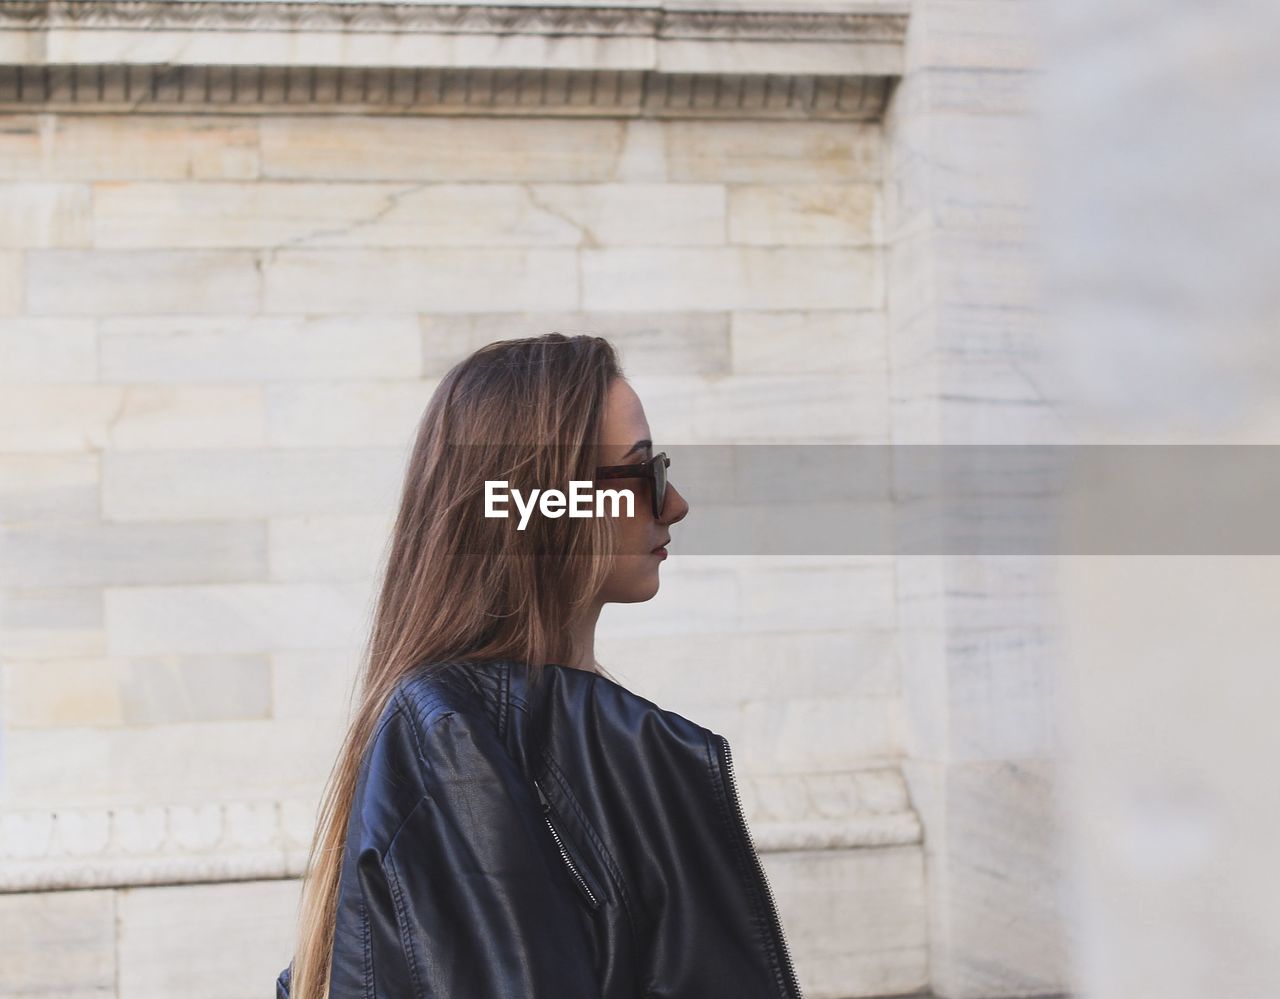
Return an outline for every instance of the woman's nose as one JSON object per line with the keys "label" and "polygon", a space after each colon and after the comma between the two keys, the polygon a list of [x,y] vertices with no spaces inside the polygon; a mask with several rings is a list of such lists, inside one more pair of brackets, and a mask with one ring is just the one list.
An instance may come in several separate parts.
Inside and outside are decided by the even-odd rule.
{"label": "woman's nose", "polygon": [[667,525],[676,523],[685,518],[689,510],[689,504],[674,486],[669,484],[664,498],[663,515],[658,522]]}

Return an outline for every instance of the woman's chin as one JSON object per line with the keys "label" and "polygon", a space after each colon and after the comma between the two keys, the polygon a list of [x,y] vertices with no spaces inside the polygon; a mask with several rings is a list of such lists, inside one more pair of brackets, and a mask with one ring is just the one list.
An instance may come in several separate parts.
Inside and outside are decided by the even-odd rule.
{"label": "woman's chin", "polygon": [[651,572],[627,581],[625,586],[617,588],[617,595],[612,602],[623,603],[635,603],[648,601],[657,594],[659,587],[659,578],[656,564]]}

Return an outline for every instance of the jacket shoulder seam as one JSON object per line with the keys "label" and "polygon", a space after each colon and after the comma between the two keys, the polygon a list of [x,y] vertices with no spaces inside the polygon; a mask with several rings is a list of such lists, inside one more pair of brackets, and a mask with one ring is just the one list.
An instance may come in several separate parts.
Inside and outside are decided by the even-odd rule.
{"label": "jacket shoulder seam", "polygon": [[406,811],[390,834],[382,851],[383,857],[388,857],[399,835],[417,811],[430,796],[426,786],[425,771],[426,759],[418,731],[416,715],[403,699],[396,706],[392,717],[400,716],[407,722],[418,759],[417,774],[420,793],[413,806]]}

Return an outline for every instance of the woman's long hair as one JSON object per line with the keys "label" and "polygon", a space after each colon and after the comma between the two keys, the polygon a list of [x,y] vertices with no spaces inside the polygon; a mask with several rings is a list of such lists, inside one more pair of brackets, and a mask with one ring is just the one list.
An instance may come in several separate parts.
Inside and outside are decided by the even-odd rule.
{"label": "woman's long hair", "polygon": [[359,678],[359,697],[321,801],[303,883],[290,993],[292,999],[328,999],[342,857],[357,777],[376,724],[399,681],[422,664],[512,658],[532,665],[572,662],[582,650],[573,647],[572,620],[595,596],[613,559],[611,524],[606,518],[531,517],[522,532],[513,506],[511,519],[485,518],[485,480],[507,480],[511,489],[558,488],[568,492],[570,480],[593,480],[606,395],[620,368],[613,347],[601,337],[552,335],[493,343],[473,353],[447,373],[425,409],[412,450]]}

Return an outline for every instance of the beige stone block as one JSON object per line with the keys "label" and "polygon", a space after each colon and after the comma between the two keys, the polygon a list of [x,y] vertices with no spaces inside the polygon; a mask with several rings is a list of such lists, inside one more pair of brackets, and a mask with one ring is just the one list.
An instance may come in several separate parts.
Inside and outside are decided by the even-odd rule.
{"label": "beige stone block", "polygon": [[[936,207],[932,189],[937,182],[937,173],[932,167],[934,153],[930,121],[928,115],[905,114],[889,118],[886,128],[885,172],[882,195],[883,221],[886,243],[912,235],[930,235],[937,224]],[[918,78],[912,78],[899,85],[905,90],[918,90],[924,86]]]}
{"label": "beige stone block", "polygon": [[968,358],[956,361],[955,368],[942,382],[949,390],[939,404],[940,419],[954,439],[961,442],[980,442],[985,445],[1016,445],[1065,439],[1063,435],[1071,433],[1069,409],[1063,396],[1055,391],[1051,366],[1041,361],[998,357],[991,360]]}
{"label": "beige stone block", "polygon": [[579,294],[576,252],[571,250],[467,249],[450,249],[353,251],[349,250],[281,250],[270,255],[264,266],[264,309],[271,313],[314,311],[342,312],[467,311],[483,309],[563,309],[577,307]]}
{"label": "beige stone block", "polygon": [[273,716],[279,718],[302,718],[321,719],[327,722],[345,718],[356,703],[353,696],[362,663],[358,654],[350,650],[314,650],[301,651],[281,651],[271,654],[272,700]]}
{"label": "beige stone block", "polygon": [[434,117],[282,115],[263,119],[261,126],[263,177],[276,179],[477,181],[529,181],[596,182],[612,180],[621,152],[626,124],[622,120],[605,118]]}
{"label": "beige stone block", "polygon": [[4,679],[4,722],[11,728],[125,725],[149,725],[230,719],[267,718],[271,710],[271,673],[265,656],[193,656],[71,659],[42,662],[13,662],[6,668]]}
{"label": "beige stone block", "polygon": [[3,676],[3,713],[5,726],[9,729],[40,727],[123,724],[123,715],[119,687],[120,661],[99,658],[38,661],[12,660],[6,664]]}
{"label": "beige stone block", "polygon": [[100,315],[185,313],[236,314],[258,312],[260,295],[260,275],[253,253],[229,251],[148,251],[36,250],[26,254],[25,302],[27,311],[34,315]]}
{"label": "beige stone block", "polygon": [[948,660],[945,650],[945,635],[937,631],[913,627],[904,620],[899,641],[903,706],[903,733],[904,751],[909,758],[938,760],[948,758],[950,741],[948,697]]}
{"label": "beige stone block", "polygon": [[828,697],[816,699],[789,698],[780,701],[776,695],[766,700],[742,704],[742,737],[733,749],[747,770],[762,773],[788,773],[844,770],[855,760],[864,765],[871,760],[893,762],[902,754],[902,706],[899,697]]}
{"label": "beige stone block", "polygon": [[725,240],[724,188],[714,184],[650,184],[356,183],[266,182],[231,184],[100,184],[94,190],[95,245],[108,248],[305,246],[309,247],[564,246],[720,244]]}
{"label": "beige stone block", "polygon": [[105,650],[105,634],[102,621],[102,591],[94,588],[51,589],[25,589],[13,587],[0,591],[0,663],[16,658],[37,659],[101,655]]}
{"label": "beige stone block", "polygon": [[400,201],[411,189],[381,184],[304,184],[252,181],[243,183],[101,183],[94,187],[95,245],[104,248],[242,248],[308,244],[331,245],[355,242],[376,246],[406,224],[385,224],[380,216],[399,213]]}
{"label": "beige stone block", "polygon": [[121,524],[75,521],[67,522],[21,524],[0,528],[0,585],[35,587],[96,586],[106,584],[243,581],[265,578],[267,567],[266,528],[261,522],[210,522],[158,524]]}
{"label": "beige stone block", "polygon": [[607,249],[582,251],[583,307],[596,310],[651,310],[656,302],[669,310],[783,309],[805,308],[842,309],[880,308],[883,300],[883,266],[879,250],[868,248],[736,247],[729,248]]}
{"label": "beige stone block", "polygon": [[264,653],[277,649],[350,648],[363,641],[368,628],[366,599],[371,586],[363,581],[352,583],[254,583],[157,587],[145,586],[107,589],[103,598],[109,654],[116,655],[155,655],[216,653]]}
{"label": "beige stone block", "polygon": [[846,628],[892,629],[896,626],[895,607],[895,580],[893,560],[887,557],[866,556],[842,559],[842,565],[822,568],[787,568],[746,571],[738,573],[743,615],[741,626],[751,630],[824,630]]}
{"label": "beige stone block", "polygon": [[20,454],[0,455],[0,524],[39,521],[60,521],[95,518],[98,514],[99,496],[99,457],[95,454]]}
{"label": "beige stone block", "polygon": [[77,891],[0,894],[0,978],[7,996],[56,996],[60,999],[86,999],[116,994],[116,898],[111,890]]}
{"label": "beige stone block", "polygon": [[72,386],[56,385],[40,386],[19,385],[7,387],[0,395],[0,449],[12,452],[82,451],[110,447],[113,422],[121,412],[127,390],[117,386],[83,385]]}
{"label": "beige stone block", "polygon": [[869,246],[881,243],[880,185],[875,183],[851,184],[755,184],[731,185],[728,189],[728,242],[755,245],[828,245]]}
{"label": "beige stone block", "polygon": [[331,379],[402,378],[416,375],[421,365],[420,333],[416,316],[350,314],[339,316],[258,317],[252,316],[220,317],[183,316],[106,318],[101,323],[100,355],[103,380],[131,382],[262,382]]}
{"label": "beige stone block", "polygon": [[[912,627],[941,627],[962,622],[965,628],[986,630],[1013,627],[1050,627],[1055,623],[1057,562],[1039,555],[953,556],[915,556],[899,559],[898,594]],[[939,562],[938,573],[929,572],[928,565]]]}
{"label": "beige stone block", "polygon": [[613,179],[620,182],[655,183],[669,180],[666,158],[667,122],[659,119],[629,118],[624,121],[625,128],[622,147],[614,172]]}
{"label": "beige stone block", "polygon": [[206,807],[210,801],[227,797],[230,788],[238,802],[271,802],[284,798],[312,798],[333,763],[341,734],[337,725],[320,724],[314,719],[198,720],[173,724],[126,727],[106,726],[14,729],[6,734],[6,753],[12,753],[1,778],[7,809],[19,810],[130,807],[165,803]]}
{"label": "beige stone block", "polygon": [[[696,399],[698,394],[716,383],[700,375],[665,374],[638,374],[627,378],[642,401],[655,442],[660,442],[659,450],[667,444],[697,442]],[[674,464],[671,474],[676,475]]]}
{"label": "beige stone block", "polygon": [[1062,854],[1053,762],[1041,760],[1009,760],[951,765],[914,760],[903,767],[925,826],[928,865],[939,874],[928,886],[933,896],[930,945],[934,988],[939,992],[963,995],[1036,995],[1057,992],[1068,978],[1067,940],[1063,933]]}
{"label": "beige stone block", "polygon": [[0,321],[0,384],[90,382],[97,380],[97,344],[92,320],[12,318]]}
{"label": "beige stone block", "polygon": [[372,577],[379,568],[391,538],[395,511],[389,510],[386,515],[289,517],[274,518],[268,522],[268,555],[271,579],[278,581],[363,580]]}
{"label": "beige stone block", "polygon": [[379,381],[275,384],[266,388],[267,434],[270,445],[282,447],[385,446],[409,449],[414,439],[423,413],[436,387],[436,381]]}
{"label": "beige stone block", "polygon": [[120,114],[66,115],[46,113],[7,116],[6,127],[0,135],[0,178],[43,181],[60,180],[169,179],[182,180],[243,179],[257,176],[258,125],[253,119],[233,116]]}
{"label": "beige stone block", "polygon": [[706,181],[724,183],[821,183],[876,180],[880,177],[881,131],[879,123],[836,121],[803,121],[769,122],[722,120],[669,121],[666,126],[668,177],[674,181]]}
{"label": "beige stone block", "polygon": [[998,0],[930,0],[919,60],[925,66],[1002,70],[1038,69],[1043,63],[1042,37],[1035,19],[1034,8],[1002,3]]}
{"label": "beige stone block", "polygon": [[[1046,344],[1051,318],[1044,310],[1039,308],[1021,309],[1000,307],[942,306],[936,310],[937,327],[936,332],[937,344],[962,362],[973,360],[1027,367],[1027,380],[1042,383],[1042,393],[1051,397],[1059,393],[1051,392],[1053,382],[1045,368],[1053,356],[1053,351]],[[1046,443],[1057,438],[1046,439],[1028,437],[1029,442]],[[962,378],[964,369],[959,367]]]}
{"label": "beige stone block", "polygon": [[888,442],[890,430],[888,402],[888,387],[881,371],[840,375],[736,375],[704,386],[692,400],[693,430],[699,443],[824,443],[879,444]]}
{"label": "beige stone block", "polygon": [[267,419],[262,388],[255,386],[163,386],[129,386],[125,388],[119,413],[109,428],[111,446],[117,450],[252,448],[265,444]]}
{"label": "beige stone block", "polygon": [[24,297],[24,289],[25,255],[18,251],[0,251],[0,315],[16,315],[23,311]]}
{"label": "beige stone block", "polygon": [[247,999],[272,992],[278,972],[288,964],[293,952],[300,883],[292,879],[124,889],[119,897],[119,982],[121,995],[143,999],[165,999],[179,993],[197,999]]}
{"label": "beige stone block", "polygon": [[1006,308],[1032,309],[1039,305],[1039,251],[1030,241],[1001,241],[979,233],[941,233],[938,237],[938,260],[936,272],[938,300],[949,305],[982,306],[1001,305]]}
{"label": "beige stone block", "polygon": [[393,506],[402,484],[405,456],[400,448],[352,448],[177,452],[107,452],[103,457],[103,516],[109,520],[180,520],[222,518],[238,519],[317,514],[382,514]]}
{"label": "beige stone block", "polygon": [[784,823],[793,815],[808,819],[845,819],[855,817],[906,817],[903,830],[908,836],[901,842],[920,843],[920,828],[909,821],[914,818],[906,782],[896,764],[872,768],[864,767],[842,772],[762,776],[749,780],[753,799],[752,822],[758,816],[761,822]]}
{"label": "beige stone block", "polygon": [[737,374],[773,374],[861,373],[888,381],[888,319],[882,310],[860,312],[791,310],[763,312],[733,312],[731,319],[732,367]]}
{"label": "beige stone block", "polygon": [[947,635],[948,681],[946,691],[949,709],[947,715],[948,759],[960,760],[1051,757],[1059,751],[1055,666],[1060,661],[1061,635],[1028,622],[1025,626],[986,630],[952,628]]}
{"label": "beige stone block", "polygon": [[425,374],[440,375],[473,351],[493,341],[539,335],[549,332],[596,335],[608,339],[617,350],[627,376],[676,372],[687,375],[712,375],[725,373],[729,366],[729,320],[725,313],[689,312],[595,312],[429,314],[421,317]]}
{"label": "beige stone block", "polygon": [[81,247],[91,245],[92,229],[90,186],[86,184],[25,182],[0,184],[0,214],[7,222],[0,232],[0,245],[15,248]]}
{"label": "beige stone block", "polygon": [[977,229],[994,240],[1026,240],[1032,227],[1038,165],[1028,154],[1036,139],[1029,123],[1032,117],[1011,115],[936,114],[929,116],[932,173],[928,180],[936,225],[947,230]]}
{"label": "beige stone block", "polygon": [[136,450],[171,447],[198,448],[254,447],[263,444],[265,422],[260,389],[254,387],[198,386],[21,386],[9,387],[0,398],[0,445],[10,451],[42,451],[99,449]]}
{"label": "beige stone block", "polygon": [[531,201],[555,217],[563,219],[573,227],[573,245],[595,248],[632,245],[645,246],[721,245],[725,242],[726,220],[725,188],[719,184],[655,184],[630,181],[622,184],[578,184],[528,185],[528,195]]}
{"label": "beige stone block", "polygon": [[917,993],[929,984],[924,860],[919,846],[897,846],[885,848],[766,853],[762,858],[787,935],[788,945],[805,995],[811,999],[844,999]]}
{"label": "beige stone block", "polygon": [[588,314],[595,329],[616,347],[625,376],[674,373],[684,375],[717,376],[728,372],[730,358],[729,322],[726,314],[700,312],[647,314],[622,312]]}
{"label": "beige stone block", "polygon": [[[994,241],[1025,240],[1031,222],[1038,165],[1034,155],[1037,137],[1028,114],[1014,113],[973,114],[967,107],[909,115],[895,126],[897,134],[890,165],[891,181],[886,188],[886,220],[889,233],[899,233],[916,224],[935,225],[952,232],[978,228]],[[927,78],[945,77],[952,88],[965,73],[931,73]],[[983,88],[970,85],[970,92],[983,93]]]}

